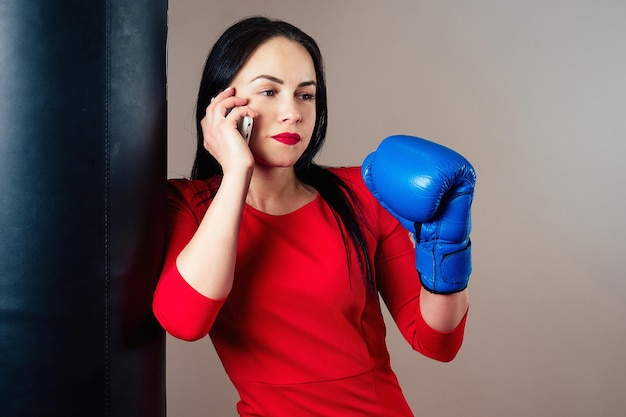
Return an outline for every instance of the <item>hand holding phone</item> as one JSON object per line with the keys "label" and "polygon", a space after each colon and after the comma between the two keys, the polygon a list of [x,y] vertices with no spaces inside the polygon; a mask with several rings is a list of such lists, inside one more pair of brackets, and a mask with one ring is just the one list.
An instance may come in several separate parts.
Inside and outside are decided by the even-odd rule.
{"label": "hand holding phone", "polygon": [[249,143],[252,128],[253,124],[253,118],[247,115],[237,121],[237,127],[239,131],[247,143]]}

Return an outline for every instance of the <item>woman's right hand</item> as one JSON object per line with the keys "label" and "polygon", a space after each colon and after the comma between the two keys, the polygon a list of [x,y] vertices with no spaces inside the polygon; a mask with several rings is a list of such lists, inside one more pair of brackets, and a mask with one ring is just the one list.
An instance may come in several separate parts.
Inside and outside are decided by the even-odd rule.
{"label": "woman's right hand", "polygon": [[236,97],[234,88],[229,87],[213,98],[207,108],[205,116],[200,122],[204,139],[204,147],[220,164],[224,173],[241,169],[248,170],[254,167],[254,159],[250,150],[237,128],[237,121],[247,115],[255,117],[259,114],[247,106],[248,99]]}

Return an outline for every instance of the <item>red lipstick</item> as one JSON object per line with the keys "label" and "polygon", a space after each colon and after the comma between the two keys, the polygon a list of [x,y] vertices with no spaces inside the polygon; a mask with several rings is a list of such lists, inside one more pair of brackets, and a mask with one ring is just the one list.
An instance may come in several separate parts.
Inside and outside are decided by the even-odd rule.
{"label": "red lipstick", "polygon": [[293,133],[285,132],[272,136],[273,139],[277,140],[277,141],[287,145],[294,145],[300,141],[301,140],[300,136],[296,133]]}

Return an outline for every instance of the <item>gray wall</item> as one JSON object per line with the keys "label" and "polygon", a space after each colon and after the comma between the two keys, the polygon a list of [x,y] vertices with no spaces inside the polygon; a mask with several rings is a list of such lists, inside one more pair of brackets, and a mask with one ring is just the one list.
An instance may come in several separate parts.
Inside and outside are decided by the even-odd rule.
{"label": "gray wall", "polygon": [[[169,62],[169,176],[188,175],[194,153],[193,108],[202,65],[209,48],[224,28],[245,15],[263,14],[291,21],[317,39],[325,55],[328,78],[330,118],[327,145],[319,161],[335,165],[357,165],[386,136],[397,133],[418,135],[452,147],[467,156],[478,170],[478,184],[474,208],[474,271],[470,285],[472,301],[465,345],[455,362],[441,365],[413,353],[390,324],[389,344],[394,365],[411,405],[419,416],[616,416],[626,414],[626,365],[622,355],[626,347],[625,258],[626,167],[622,161],[626,145],[626,1],[582,0],[371,1],[241,1],[171,0],[170,5]],[[170,416],[233,416],[236,397],[208,339],[191,343],[168,339],[168,405]]]}

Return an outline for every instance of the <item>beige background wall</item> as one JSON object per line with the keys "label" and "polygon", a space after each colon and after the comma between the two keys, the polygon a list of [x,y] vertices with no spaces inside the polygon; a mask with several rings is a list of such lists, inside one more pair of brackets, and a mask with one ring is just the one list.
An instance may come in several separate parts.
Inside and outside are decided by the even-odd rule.
{"label": "beige background wall", "polygon": [[[329,90],[330,123],[328,141],[320,162],[336,165],[357,165],[387,135],[398,133],[418,135],[455,148],[474,162],[479,178],[474,209],[474,271],[471,283],[472,304],[465,345],[454,363],[440,365],[411,352],[393,325],[389,327],[389,343],[394,365],[416,415],[441,416],[626,416],[626,276],[625,167],[626,105],[626,2],[602,0],[552,0],[396,1],[170,0],[169,72],[169,175],[174,178],[189,173],[194,151],[193,108],[202,65],[210,46],[224,28],[245,15],[262,14],[291,21],[317,39],[325,55]],[[189,344],[169,338],[168,343],[168,414],[175,417],[234,416],[235,396],[208,339]]]}

